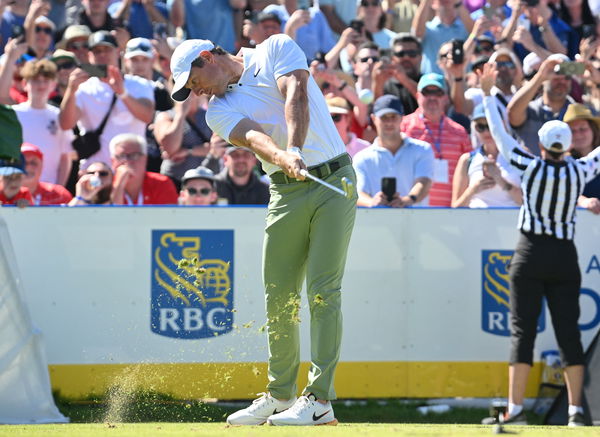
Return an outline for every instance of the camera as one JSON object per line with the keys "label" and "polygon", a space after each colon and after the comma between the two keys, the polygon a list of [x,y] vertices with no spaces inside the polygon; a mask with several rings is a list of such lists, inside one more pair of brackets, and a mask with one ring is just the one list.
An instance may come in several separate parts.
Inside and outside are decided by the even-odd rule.
{"label": "camera", "polygon": [[463,41],[461,40],[456,40],[456,39],[452,41],[452,62],[456,65],[465,63],[464,62],[464,56]]}
{"label": "camera", "polygon": [[580,62],[574,62],[570,61],[568,62],[563,62],[559,64],[554,67],[554,72],[561,75],[570,76],[580,76],[584,74],[585,70],[585,65]]}
{"label": "camera", "polygon": [[357,19],[353,19],[350,23],[350,27],[355,31],[361,34],[364,27],[364,22],[361,20]]}
{"label": "camera", "polygon": [[387,201],[392,201],[393,197],[396,192],[396,178],[394,177],[383,177],[381,180],[381,191],[386,197]]}

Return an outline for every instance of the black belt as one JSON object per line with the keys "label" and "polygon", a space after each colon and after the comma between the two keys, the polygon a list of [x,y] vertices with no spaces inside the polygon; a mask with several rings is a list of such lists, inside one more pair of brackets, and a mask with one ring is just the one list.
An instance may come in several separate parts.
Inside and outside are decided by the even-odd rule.
{"label": "black belt", "polygon": [[[345,153],[316,166],[308,168],[309,173],[321,179],[323,179],[334,173],[341,168],[351,164],[352,160],[348,154]],[[302,182],[294,178],[289,177],[281,171],[278,171],[270,175],[271,184],[286,184],[300,182]]]}

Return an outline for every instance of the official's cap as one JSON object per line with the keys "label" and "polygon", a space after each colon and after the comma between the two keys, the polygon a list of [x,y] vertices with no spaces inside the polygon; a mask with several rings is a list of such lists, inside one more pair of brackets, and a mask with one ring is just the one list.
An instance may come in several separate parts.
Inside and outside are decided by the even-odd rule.
{"label": "official's cap", "polygon": [[572,134],[568,124],[559,120],[552,120],[545,123],[538,132],[540,142],[545,149],[554,152],[564,152],[568,150],[571,145],[572,139]]}
{"label": "official's cap", "polygon": [[171,96],[175,101],[185,101],[190,94],[191,90],[185,87],[190,75],[191,67],[192,62],[199,57],[201,52],[212,50],[215,46],[210,40],[192,39],[183,42],[176,48],[172,56],[170,66],[173,76],[174,84]]}

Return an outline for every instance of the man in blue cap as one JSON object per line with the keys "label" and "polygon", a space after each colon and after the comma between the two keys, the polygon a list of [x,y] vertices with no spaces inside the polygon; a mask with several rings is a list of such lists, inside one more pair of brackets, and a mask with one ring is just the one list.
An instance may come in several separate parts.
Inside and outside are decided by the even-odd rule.
{"label": "man in blue cap", "polygon": [[435,158],[434,165],[433,184],[431,188],[429,204],[433,206],[451,206],[452,186],[451,182],[458,160],[462,154],[473,150],[466,130],[460,125],[446,116],[446,109],[448,105],[448,96],[446,84],[443,76],[436,73],[430,73],[422,76],[418,84],[417,100],[419,107],[415,112],[403,118],[401,125],[401,130],[410,137],[425,141],[432,145]]}
{"label": "man in blue cap", "polygon": [[[378,134],[372,145],[356,154],[353,164],[357,174],[357,189],[359,196],[358,205],[371,207],[378,206],[403,207],[411,206],[415,204],[427,204],[426,198],[428,194],[433,175],[434,156],[430,145],[426,142],[414,139],[401,132],[400,125],[403,114],[403,108],[401,100],[396,96],[388,94],[379,98],[375,101],[371,117]],[[396,181],[394,193],[385,194],[382,178],[392,178]]]}

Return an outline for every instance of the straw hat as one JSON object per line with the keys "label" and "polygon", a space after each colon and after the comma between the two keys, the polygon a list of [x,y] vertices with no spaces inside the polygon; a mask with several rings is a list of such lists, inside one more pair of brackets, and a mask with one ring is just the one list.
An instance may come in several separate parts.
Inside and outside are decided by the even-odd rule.
{"label": "straw hat", "polygon": [[582,104],[578,103],[574,103],[569,105],[562,120],[567,123],[572,121],[579,120],[587,120],[595,122],[600,129],[600,118],[593,115],[590,109],[586,106]]}

